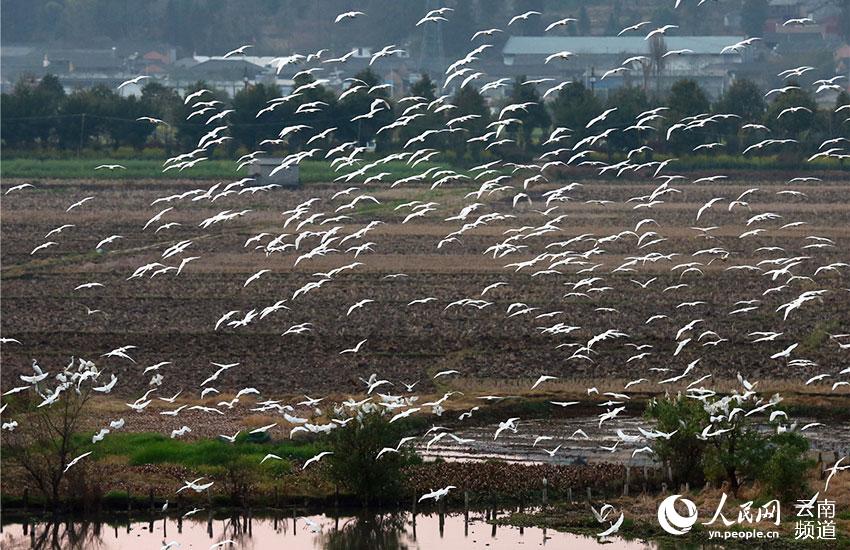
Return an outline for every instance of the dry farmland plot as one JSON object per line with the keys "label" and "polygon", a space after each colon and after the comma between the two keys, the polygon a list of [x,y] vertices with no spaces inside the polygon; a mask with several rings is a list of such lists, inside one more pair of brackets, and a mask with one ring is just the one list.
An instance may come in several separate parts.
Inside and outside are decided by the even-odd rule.
{"label": "dry farmland plot", "polygon": [[[531,189],[532,208],[521,202],[513,209],[510,195],[482,197],[483,206],[464,221],[444,221],[476,198],[464,199],[470,188],[412,189],[363,188],[382,203],[363,202],[353,211],[331,212],[355,195],[329,200],[340,187],[314,185],[302,189],[227,196],[213,202],[184,200],[150,206],[155,199],[197,188],[199,181],[41,181],[36,188],[2,197],[2,334],[23,343],[3,346],[3,386],[12,387],[34,358],[54,370],[72,355],[94,358],[120,346],[133,345],[134,364],[122,359],[99,359],[119,371],[139,374],[145,366],[167,360],[173,363],[160,369],[171,387],[196,387],[216,369],[209,362],[242,362],[217,383],[222,392],[254,385],[265,395],[362,391],[359,380],[374,372],[396,383],[422,380],[416,390],[430,392],[430,374],[456,368],[463,378],[448,383],[468,390],[525,389],[543,372],[563,378],[548,390],[571,389],[571,378],[617,391],[626,379],[662,376],[649,368],[671,368],[671,376],[699,357],[698,372],[726,381],[740,371],[768,387],[772,384],[815,393],[848,395],[847,386],[830,391],[850,357],[828,334],[850,330],[850,272],[845,268],[812,276],[818,266],[848,261],[850,180],[834,176],[823,182],[786,185],[787,178],[764,182],[744,178],[705,185],[679,182],[664,204],[637,209],[626,199],[652,193],[655,183],[586,180],[546,219],[543,193],[559,186],[552,184]],[[302,227],[318,232],[340,225],[339,236],[349,235],[373,220],[385,221],[360,241],[348,240],[342,248],[373,241],[374,252],[333,254],[295,262],[298,254],[319,244],[319,237],[305,239],[299,251],[267,255],[244,242],[256,233],[295,233],[295,222],[284,230],[281,213],[314,196],[311,213],[348,214],[351,220]],[[549,248],[550,253],[599,249],[584,263],[568,263],[547,271],[548,262],[517,271],[504,265],[531,259],[551,243],[587,234],[600,238],[624,232],[619,238],[596,243],[586,240]],[[539,227],[557,215],[565,215],[553,232],[513,241],[525,248],[498,258],[483,253],[513,228]],[[785,256],[808,256],[790,274],[802,276],[763,296],[765,290],[782,285],[789,275],[773,280],[765,272],[778,266],[762,264],[760,273],[727,268]],[[283,299],[288,307],[242,327],[212,328],[223,314],[236,309],[234,320]],[[153,262],[176,266],[186,256],[199,256],[177,277],[173,272],[127,280],[137,267]],[[293,299],[293,292],[326,271],[356,261],[364,265],[338,275],[318,289]],[[822,299],[804,304],[785,321],[775,308],[807,290],[828,289]],[[627,333],[628,340],[598,342],[587,358],[573,357],[574,347],[611,328]],[[517,216],[479,226],[437,249],[442,237],[493,211]],[[812,360],[818,367],[793,367],[769,356],[800,341],[795,357]],[[401,225],[411,208],[398,206],[412,200],[438,203],[434,212]],[[693,342],[674,358],[677,330],[693,319],[702,319],[691,335]],[[482,297],[494,304],[481,308],[446,305],[462,298],[480,299],[483,288],[500,281],[507,283]],[[248,210],[244,216],[203,229],[197,224],[223,210]],[[143,391],[150,377],[124,376],[117,392],[132,394]],[[668,260],[640,262],[614,274],[612,269],[649,252],[677,255]],[[155,234],[156,224],[141,232],[148,218],[172,205],[160,223],[180,222]],[[181,240],[193,241],[182,255],[162,261],[162,251]],[[564,335],[543,335],[541,329],[558,323],[581,328]],[[754,331],[782,332],[775,341],[751,345]],[[645,358],[627,361],[636,352],[625,341],[653,345]],[[538,309],[508,318],[506,308],[517,301]],[[291,325],[312,322],[314,332],[281,336]],[[728,202],[752,187],[747,204],[728,211]],[[696,211],[712,197],[725,197],[696,222]],[[750,216],[768,211],[782,218],[745,225]],[[111,234],[124,236],[97,252],[94,245]],[[822,371],[833,376],[804,388],[804,381]],[[262,268],[272,270],[243,289],[245,279]],[[339,354],[363,339],[368,339],[360,354]],[[87,195],[96,198],[68,213],[65,208]],[[348,307],[364,298],[375,300],[347,316]],[[634,224],[650,217],[637,233],[656,232],[637,241]],[[730,315],[756,298],[758,309]],[[45,240],[48,231],[64,224],[75,225]],[[729,254],[691,254],[709,248],[724,248]],[[742,239],[738,235],[757,226],[767,231]],[[30,255],[31,250],[48,240],[58,244]],[[100,282],[104,287],[73,290],[85,282]],[[645,321],[655,313],[669,316],[646,326]],[[805,197],[776,193],[791,188],[804,192]],[[427,297],[437,301],[409,306],[410,301]],[[592,283],[574,288],[572,283],[597,277]],[[707,234],[691,227],[720,226]],[[701,261],[692,269],[671,267]],[[778,229],[797,220],[807,224]],[[656,278],[644,289],[636,283]],[[613,202],[587,204],[588,198]],[[5,181],[3,191],[19,182]],[[384,279],[395,272],[409,276]]]}

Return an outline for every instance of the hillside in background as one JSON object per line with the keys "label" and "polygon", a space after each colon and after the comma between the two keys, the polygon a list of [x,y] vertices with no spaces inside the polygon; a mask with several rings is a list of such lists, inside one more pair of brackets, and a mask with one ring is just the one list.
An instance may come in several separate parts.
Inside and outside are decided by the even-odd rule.
{"label": "hillside in background", "polygon": [[[718,3],[714,0],[698,7],[696,2],[687,3],[674,14],[671,0],[620,0],[612,3],[601,0],[449,0],[430,2],[423,0],[282,0],[31,0],[2,0],[2,34],[4,43],[47,43],[73,47],[107,47],[134,44],[168,44],[176,47],[181,56],[195,52],[209,54],[250,43],[255,47],[254,54],[315,50],[330,45],[334,50],[359,46],[373,47],[394,43],[416,50],[421,39],[421,27],[414,26],[431,5],[453,7],[456,11],[443,28],[446,55],[463,55],[469,48],[468,37],[477,30],[493,27],[503,28],[510,16],[529,10],[539,10],[546,15],[513,26],[514,34],[539,35],[549,23],[563,17],[575,17],[580,23],[552,32],[591,35],[615,34],[621,28],[643,20],[681,25],[681,34],[704,35],[738,33],[740,17],[732,17],[734,29],[723,23],[727,15],[740,12],[742,1],[736,0]],[[368,14],[344,26],[333,26],[333,19],[340,13],[356,9]]]}

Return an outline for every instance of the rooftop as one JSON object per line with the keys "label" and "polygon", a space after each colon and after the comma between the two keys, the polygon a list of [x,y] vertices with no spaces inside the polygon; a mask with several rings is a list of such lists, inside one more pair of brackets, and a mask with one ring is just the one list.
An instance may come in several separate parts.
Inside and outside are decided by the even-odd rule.
{"label": "rooftop", "polygon": [[[613,55],[620,54],[643,54],[649,52],[649,42],[642,36],[629,36],[617,37],[611,36],[565,37],[516,36],[509,38],[503,50],[504,55],[547,55],[564,50],[579,54]],[[733,36],[668,36],[664,38],[667,50],[690,49],[696,54],[719,54],[723,48],[744,40],[745,37]]]}

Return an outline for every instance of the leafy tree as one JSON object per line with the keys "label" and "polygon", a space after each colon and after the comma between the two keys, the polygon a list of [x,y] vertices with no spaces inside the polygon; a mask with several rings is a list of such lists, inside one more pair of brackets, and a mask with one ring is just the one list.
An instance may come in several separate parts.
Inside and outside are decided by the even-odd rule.
{"label": "leafy tree", "polygon": [[423,98],[427,101],[430,102],[436,99],[436,85],[427,73],[424,73],[420,79],[411,86],[410,91],[410,95]]}
{"label": "leafy tree", "polygon": [[183,101],[175,89],[165,86],[158,82],[148,82],[142,89],[141,101],[145,112],[144,116],[154,117],[165,121],[169,126],[156,128],[153,132],[159,132],[165,142],[165,153],[170,156],[172,151],[174,129],[183,108]]}
{"label": "leafy tree", "polygon": [[[300,86],[311,85],[301,91],[301,96],[291,103],[296,108],[308,103],[318,103],[318,107],[310,109],[316,112],[303,112],[298,114],[294,120],[312,127],[313,131],[317,132],[337,125],[335,117],[337,100],[335,94],[323,85],[315,85],[315,78],[309,75],[302,75],[295,79],[296,90]],[[298,134],[298,139],[307,142],[309,134]]]}
{"label": "leafy tree", "polygon": [[[833,133],[846,138],[850,138],[850,111],[846,108],[850,103],[850,95],[846,91],[842,91],[838,95],[835,106],[831,113],[831,125]],[[845,107],[845,108],[838,112],[840,107]]]}
{"label": "leafy tree", "polygon": [[14,148],[19,146],[25,141],[22,130],[24,127],[23,122],[15,118],[23,115],[24,109],[21,104],[20,97],[16,94],[11,94],[3,93],[0,97],[0,140],[5,148]]}
{"label": "leafy tree", "polygon": [[150,114],[144,101],[136,96],[123,98],[106,86],[99,85],[89,89],[78,90],[59,102],[59,111],[64,117],[56,122],[55,129],[61,145],[67,148],[91,145],[131,146],[140,150],[145,144],[156,126],[152,124],[135,120]]}
{"label": "leafy tree", "polygon": [[[812,94],[807,89],[793,89],[785,93],[779,94],[773,103],[769,106],[767,114],[767,125],[773,130],[783,136],[806,140],[813,129],[816,118],[817,106]],[[789,81],[789,86],[798,84]]]}
{"label": "leafy tree", "polygon": [[656,422],[656,429],[661,432],[673,433],[672,437],[655,439],[652,447],[659,459],[668,463],[673,473],[674,482],[681,484],[687,482],[695,486],[705,483],[702,462],[707,443],[697,437],[709,420],[709,416],[700,402],[682,395],[662,399],[656,399],[649,402],[645,414],[647,418]]}
{"label": "leafy tree", "polygon": [[[420,109],[415,112],[418,116],[397,131],[398,141],[403,147],[411,139],[416,137],[429,130],[443,130],[446,120],[442,113],[435,113],[433,106],[430,110]],[[420,79],[411,86],[411,96],[424,98],[425,102],[430,103],[436,99],[436,85],[426,73]],[[443,148],[445,140],[441,135],[428,138],[428,146],[436,148]],[[412,104],[406,104],[406,108]]]}
{"label": "leafy tree", "polygon": [[39,82],[35,89],[42,95],[41,99],[48,102],[50,108],[54,110],[57,109],[61,101],[66,95],[63,87],[57,76],[50,74],[46,74]]}
{"label": "leafy tree", "polygon": [[175,89],[154,81],[155,82],[149,82],[141,89],[141,98],[148,112],[148,116],[162,119],[170,123],[177,122],[177,112],[180,105],[184,102]]}
{"label": "leafy tree", "polygon": [[[381,83],[379,78],[371,69],[367,68],[354,75],[355,80],[349,88],[360,85],[365,87],[345,97],[342,101],[338,102],[338,109],[336,119],[339,123],[339,133],[344,141],[356,140],[362,146],[375,139],[380,149],[389,146],[390,136],[385,132],[378,136],[377,130],[393,121],[393,110],[388,94],[385,89],[379,89],[370,93],[369,90]],[[355,119],[371,112],[375,114],[371,117]]]}
{"label": "leafy tree", "polygon": [[468,84],[456,92],[451,103],[457,107],[451,112],[454,117],[473,115],[478,117],[462,125],[467,131],[452,135],[447,140],[459,161],[468,153],[472,160],[479,160],[484,150],[484,145],[479,142],[467,143],[468,138],[484,135],[487,131],[487,126],[490,121],[490,114],[485,99],[476,87]]}
{"label": "leafy tree", "polygon": [[377,458],[378,453],[385,447],[396,447],[403,434],[399,424],[392,424],[377,410],[360,411],[354,420],[331,432],[331,451],[334,453],[327,458],[330,478],[345,489],[360,497],[364,507],[371,502],[380,501],[386,502],[398,496],[401,490],[403,478],[401,470],[413,460],[414,456],[409,450],[403,449],[400,453],[388,452]]}
{"label": "leafy tree", "polygon": [[111,89],[103,85],[98,85],[88,89],[75,91],[66,98],[61,107],[60,114],[64,116],[62,123],[57,125],[56,130],[59,140],[60,148],[71,149],[90,145],[99,146],[112,139],[121,137],[119,128],[127,124],[124,120],[116,122],[115,117],[128,117],[132,112],[123,112],[120,106],[121,98]]}
{"label": "leafy tree", "polygon": [[[226,93],[211,88],[206,82],[201,80],[193,84],[186,89],[184,97],[203,89],[207,89],[211,92],[187,104],[182,101],[178,104],[173,124],[178,142],[183,150],[191,150],[195,148],[200,138],[210,130],[204,124],[207,119],[202,119],[200,115],[187,120],[191,113],[197,110],[193,107],[196,102],[217,100],[223,102],[227,100]],[[214,113],[210,112],[209,117]]]}
{"label": "leafy tree", "polygon": [[230,449],[222,454],[220,464],[206,465],[199,468],[199,473],[216,481],[229,496],[232,502],[246,508],[250,496],[257,488],[264,474],[279,476],[290,472],[291,466],[288,460],[274,461],[260,464],[255,457],[243,455]]}
{"label": "leafy tree", "polygon": [[560,91],[551,105],[553,119],[556,126],[570,128],[574,133],[575,139],[580,139],[586,136],[585,126],[591,120],[602,112],[602,106],[598,98],[580,82],[571,82]]}
{"label": "leafy tree", "polygon": [[765,23],[768,16],[768,0],[744,0],[741,12],[741,20],[742,28],[748,37],[757,36],[762,36]]}
{"label": "leafy tree", "polygon": [[273,137],[273,131],[278,125],[270,121],[280,116],[279,113],[269,112],[257,117],[258,112],[269,106],[269,102],[280,95],[279,89],[273,85],[267,85],[260,83],[243,89],[235,94],[232,101],[232,108],[236,111],[230,115],[231,131],[235,143],[253,150],[262,139]]}
{"label": "leafy tree", "polygon": [[809,442],[800,433],[787,432],[772,437],[765,454],[770,455],[758,471],[758,477],[765,484],[766,492],[769,497],[778,497],[782,501],[791,501],[807,494],[808,489],[806,481],[806,473],[815,463],[805,457],[809,449]]}
{"label": "leafy tree", "polygon": [[[694,80],[684,79],[676,82],[671,88],[667,103],[670,109],[670,115],[669,122],[672,124],[696,115],[708,113],[710,108],[709,100],[699,85]],[[670,144],[675,151],[689,151],[704,140],[704,132],[700,130],[680,130],[672,134]]]}
{"label": "leafy tree", "polygon": [[737,393],[698,400],[680,394],[650,401],[646,410],[646,417],[656,422],[658,430],[668,435],[652,439],[652,449],[664,460],[669,461],[676,481],[698,483],[704,478],[714,482],[727,484],[734,495],[745,482],[761,481],[768,491],[768,497],[797,497],[805,491],[805,472],[812,464],[804,457],[809,445],[803,436],[795,433],[779,433],[775,426],[771,426],[771,431],[762,431],[758,417],[748,413],[765,404],[777,406],[780,400],[777,395],[769,399],[760,398],[755,392],[749,391],[742,394]]}
{"label": "leafy tree", "polygon": [[761,89],[752,81],[745,79],[737,79],[728,89],[715,105],[715,109],[717,113],[738,115],[741,119],[722,121],[718,127],[721,133],[728,137],[730,151],[737,151],[740,147],[740,140],[737,130],[741,123],[751,123],[761,121],[766,110],[766,104]]}
{"label": "leafy tree", "polygon": [[113,146],[129,145],[136,149],[140,149],[144,146],[154,130],[156,125],[147,122],[135,120],[140,117],[150,115],[143,100],[134,96],[122,98],[116,94],[110,103],[110,115],[111,119],[107,124],[107,133],[112,142]]}
{"label": "leafy tree", "polygon": [[700,86],[695,81],[686,79],[677,81],[670,89],[670,94],[667,100],[667,106],[670,107],[671,117],[676,119],[680,119],[708,112],[710,105],[708,99]]}
{"label": "leafy tree", "polygon": [[535,87],[526,83],[525,76],[515,79],[509,98],[512,104],[531,103],[523,110],[515,111],[511,117],[521,121],[521,126],[517,130],[516,125],[512,125],[512,134],[518,137],[518,146],[526,152],[532,144],[532,137],[535,130],[544,130],[550,126],[551,118],[545,106],[542,102],[539,93]]}
{"label": "leafy tree", "polygon": [[39,143],[44,147],[51,138],[53,130],[60,122],[56,117],[65,98],[65,92],[56,76],[48,74],[38,81],[31,77],[23,77],[16,84],[11,94],[3,94],[1,107],[2,115],[0,134],[4,143],[9,147],[26,146]]}
{"label": "leafy tree", "polygon": [[[637,87],[621,87],[609,95],[606,108],[618,108],[605,119],[609,127],[616,127],[622,130],[636,123],[636,116],[649,109],[649,101],[644,90]],[[641,136],[638,131],[631,130],[627,132],[615,131],[607,140],[609,147],[615,150],[629,150],[640,146]]]}
{"label": "leafy tree", "polygon": [[766,104],[761,89],[752,81],[745,79],[736,79],[720,99],[716,105],[715,110],[720,113],[733,114],[740,116],[743,121],[748,122],[760,121],[766,109]]}

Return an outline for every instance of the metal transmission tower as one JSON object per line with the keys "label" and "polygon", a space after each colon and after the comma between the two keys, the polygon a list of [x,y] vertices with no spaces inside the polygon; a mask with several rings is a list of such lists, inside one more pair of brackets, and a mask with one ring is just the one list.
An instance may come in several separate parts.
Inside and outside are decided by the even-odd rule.
{"label": "metal transmission tower", "polygon": [[[443,37],[443,21],[423,23],[422,40],[418,69],[420,73],[428,73],[432,80],[441,82],[443,73],[446,67]],[[442,8],[444,5],[442,0],[427,0],[427,10],[428,12]]]}

